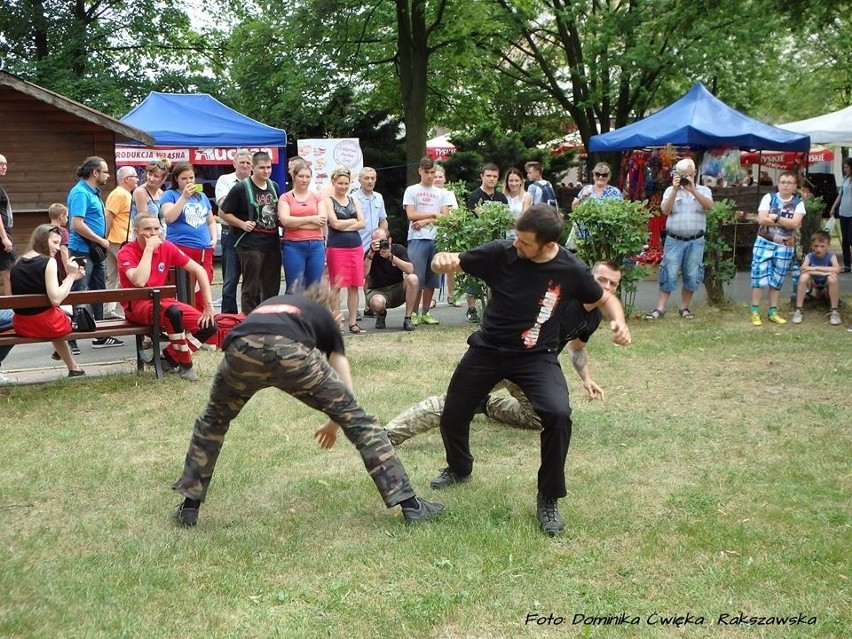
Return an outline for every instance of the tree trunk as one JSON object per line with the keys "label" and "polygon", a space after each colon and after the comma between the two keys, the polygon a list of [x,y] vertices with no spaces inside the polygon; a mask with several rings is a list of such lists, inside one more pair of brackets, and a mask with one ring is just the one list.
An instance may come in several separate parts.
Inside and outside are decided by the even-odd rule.
{"label": "tree trunk", "polygon": [[396,0],[396,7],[398,28],[397,71],[399,76],[406,134],[405,147],[408,183],[412,184],[419,181],[417,164],[424,154],[427,134],[426,111],[427,71],[430,52],[427,41],[428,37],[425,14],[426,6],[425,0]]}

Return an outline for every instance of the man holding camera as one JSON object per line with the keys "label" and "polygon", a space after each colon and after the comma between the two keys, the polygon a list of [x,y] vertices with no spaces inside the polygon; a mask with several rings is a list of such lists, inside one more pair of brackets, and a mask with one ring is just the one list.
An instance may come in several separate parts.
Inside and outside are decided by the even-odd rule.
{"label": "man holding camera", "polygon": [[661,207],[663,214],[667,216],[663,258],[659,268],[659,294],[655,309],[646,314],[645,318],[650,320],[661,319],[665,314],[667,301],[677,285],[678,270],[682,272],[683,279],[679,315],[684,319],[695,319],[689,307],[694,294],[703,280],[704,274],[703,258],[705,242],[704,237],[706,229],[706,211],[713,206],[712,194],[709,188],[695,183],[696,168],[692,159],[686,158],[676,164],[672,185],[664,192]]}
{"label": "man holding camera", "polygon": [[366,297],[367,307],[375,313],[376,320],[375,329],[382,329],[386,327],[387,309],[405,304],[405,314],[402,327],[406,331],[415,331],[415,326],[410,317],[416,307],[419,286],[419,282],[405,248],[392,242],[387,230],[379,227],[371,234],[371,244],[365,254],[364,273],[367,284]]}

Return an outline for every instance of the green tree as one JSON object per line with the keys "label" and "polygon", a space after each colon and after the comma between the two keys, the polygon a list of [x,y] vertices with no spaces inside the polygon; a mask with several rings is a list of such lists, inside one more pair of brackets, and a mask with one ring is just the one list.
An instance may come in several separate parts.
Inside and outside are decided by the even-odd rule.
{"label": "green tree", "polygon": [[129,0],[9,0],[0,7],[0,52],[5,70],[116,116],[122,115],[151,90],[194,90],[215,88],[213,76],[208,72],[220,70],[221,33],[214,28],[206,28],[203,35],[196,31],[184,9],[164,0],[152,0],[143,8]]}
{"label": "green tree", "polygon": [[[405,128],[404,144],[409,183],[417,180],[416,163],[424,153],[430,122],[440,121],[470,96],[463,80],[476,87],[466,70],[480,66],[467,33],[482,22],[475,7],[461,0],[397,0],[366,5],[354,0],[298,0],[289,4],[268,2],[236,29],[229,48],[235,60],[234,75],[237,90],[242,93],[254,89],[258,112],[268,111],[278,124],[301,132],[316,123],[315,114],[323,109],[328,95],[340,88],[349,88],[360,107],[398,117]],[[269,46],[280,41],[287,46]],[[474,88],[473,98],[479,99]]]}
{"label": "green tree", "polygon": [[[724,0],[714,3],[693,3],[682,0],[631,0],[624,2],[553,0],[490,0],[499,10],[499,18],[505,29],[478,42],[500,60],[499,69],[514,82],[546,96],[572,117],[586,146],[592,135],[621,127],[681,95],[695,80],[702,80],[722,98],[741,108],[753,101],[753,87],[769,80],[773,57],[782,45],[772,36],[784,33],[782,19],[758,3]],[[589,164],[603,158],[618,167],[618,157],[589,158]],[[755,52],[760,51],[760,64],[748,64]],[[730,64],[731,59],[744,61],[742,67]]]}

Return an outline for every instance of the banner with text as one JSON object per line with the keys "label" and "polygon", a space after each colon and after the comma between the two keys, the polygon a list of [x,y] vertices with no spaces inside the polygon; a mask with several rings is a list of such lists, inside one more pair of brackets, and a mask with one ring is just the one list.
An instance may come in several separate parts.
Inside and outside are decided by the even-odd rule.
{"label": "banner with text", "polygon": [[[172,148],[145,147],[115,146],[116,165],[121,166],[126,165],[137,166],[146,165],[149,161],[162,158],[166,158],[172,163],[184,161],[197,165],[229,165],[233,163],[233,158],[239,147]],[[275,147],[258,147],[246,146],[241,148],[245,148],[251,152],[264,151],[270,154],[273,164],[277,164],[279,160],[279,149]]]}

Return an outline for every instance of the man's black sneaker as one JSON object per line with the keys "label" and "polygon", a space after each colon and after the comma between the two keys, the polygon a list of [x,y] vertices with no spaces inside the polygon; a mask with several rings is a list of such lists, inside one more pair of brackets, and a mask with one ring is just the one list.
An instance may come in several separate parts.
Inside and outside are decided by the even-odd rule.
{"label": "man's black sneaker", "polygon": [[402,327],[404,331],[414,331],[416,328],[411,318],[408,317],[404,318],[404,319]]}
{"label": "man's black sneaker", "polygon": [[386,319],[387,311],[383,311],[375,314],[375,329],[386,329]]}
{"label": "man's black sneaker", "polygon": [[103,338],[96,339],[92,341],[92,348],[96,349],[114,347],[123,346],[124,342],[123,341],[113,337],[107,337]]}
{"label": "man's black sneaker", "polygon": [[418,523],[438,516],[445,509],[442,504],[435,502],[429,502],[417,497],[418,508],[402,508],[402,513],[406,524]]}
{"label": "man's black sneaker", "polygon": [[181,527],[188,528],[194,527],[197,523],[199,511],[199,507],[187,507],[183,501],[174,509],[173,514],[175,520]]}
{"label": "man's black sneaker", "polygon": [[480,319],[476,308],[469,308],[465,314],[465,319],[467,323],[479,323]]}
{"label": "man's black sneaker", "polygon": [[77,344],[76,340],[69,340],[68,342],[72,355],[79,355],[82,353],[81,352]]}
{"label": "man's black sneaker", "polygon": [[559,499],[545,496],[539,493],[537,497],[537,517],[540,529],[549,536],[554,536],[559,532],[563,530],[565,525],[564,521],[558,510],[557,503]]}
{"label": "man's black sneaker", "polygon": [[370,307],[366,307],[363,312],[363,316],[366,317],[374,317],[377,315],[376,314]]}
{"label": "man's black sneaker", "polygon": [[431,480],[430,485],[433,489],[442,489],[454,484],[467,482],[470,478],[470,475],[464,476],[458,475],[447,467],[441,470],[438,476]]}

